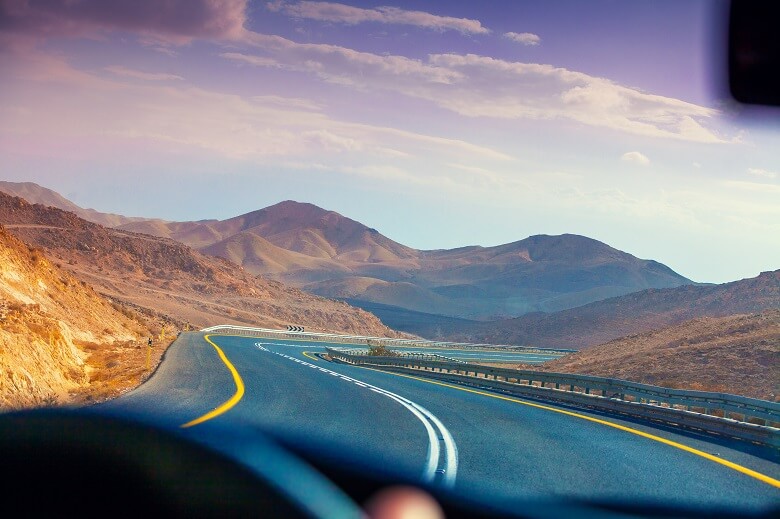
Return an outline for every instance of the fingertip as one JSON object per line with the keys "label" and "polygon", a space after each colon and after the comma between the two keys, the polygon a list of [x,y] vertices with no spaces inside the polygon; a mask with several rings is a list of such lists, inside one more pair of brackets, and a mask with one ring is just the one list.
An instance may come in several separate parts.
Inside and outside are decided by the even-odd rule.
{"label": "fingertip", "polygon": [[409,486],[400,486],[383,489],[369,499],[364,508],[369,519],[444,519],[444,514],[438,502],[429,494],[420,489]]}

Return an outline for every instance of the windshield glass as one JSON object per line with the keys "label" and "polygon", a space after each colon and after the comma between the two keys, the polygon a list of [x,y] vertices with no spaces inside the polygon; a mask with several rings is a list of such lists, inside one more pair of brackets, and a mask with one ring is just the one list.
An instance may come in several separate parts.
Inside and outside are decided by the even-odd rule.
{"label": "windshield glass", "polygon": [[[746,108],[729,97],[726,85],[727,1],[502,0],[479,2],[241,0],[28,2],[0,1],[0,213],[7,266],[0,280],[1,343],[57,350],[0,359],[3,408],[97,403],[129,415],[152,411],[168,426],[190,428],[211,420],[258,428],[301,454],[411,478],[477,499],[597,499],[762,510],[780,503],[780,409],[780,127],[777,108]],[[680,414],[649,418],[642,405]],[[716,392],[738,399],[715,403]],[[209,383],[221,390],[203,397]],[[727,421],[742,432],[724,432]]]}

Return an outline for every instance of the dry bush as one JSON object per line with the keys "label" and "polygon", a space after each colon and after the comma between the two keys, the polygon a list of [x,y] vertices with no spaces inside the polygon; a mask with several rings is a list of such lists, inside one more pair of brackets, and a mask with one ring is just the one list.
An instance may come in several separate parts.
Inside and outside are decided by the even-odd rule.
{"label": "dry bush", "polygon": [[396,357],[400,356],[400,354],[394,351],[388,349],[383,345],[373,345],[369,343],[368,346],[368,355],[373,356]]}

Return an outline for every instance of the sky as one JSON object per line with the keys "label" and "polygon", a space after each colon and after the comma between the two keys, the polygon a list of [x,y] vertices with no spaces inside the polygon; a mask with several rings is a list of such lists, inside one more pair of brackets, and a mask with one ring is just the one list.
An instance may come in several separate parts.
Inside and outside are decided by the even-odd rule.
{"label": "sky", "polygon": [[780,268],[780,116],[746,117],[719,84],[724,2],[698,0],[640,1],[351,1],[347,2],[210,0],[0,0],[0,180],[37,182],[83,206],[106,212],[176,220],[224,219],[288,200],[309,202],[360,221],[396,241],[420,249],[502,245],[533,235],[570,233],[588,236],[641,258],[657,260],[695,281],[722,283]]}

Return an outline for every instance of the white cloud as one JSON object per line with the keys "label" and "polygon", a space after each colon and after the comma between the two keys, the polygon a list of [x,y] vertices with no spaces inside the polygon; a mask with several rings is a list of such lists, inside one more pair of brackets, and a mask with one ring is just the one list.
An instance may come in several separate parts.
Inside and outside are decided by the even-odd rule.
{"label": "white cloud", "polygon": [[[185,85],[170,86],[158,81],[125,82],[76,71],[64,61],[37,53],[37,60],[25,60],[25,75],[31,86],[16,101],[16,110],[3,112],[0,122],[0,134],[8,137],[2,147],[7,148],[15,142],[25,141],[29,149],[46,148],[56,153],[53,143],[64,142],[70,150],[88,157],[91,149],[114,149],[121,154],[142,144],[179,153],[199,149],[233,159],[248,160],[258,164],[277,163],[282,160],[313,161],[329,161],[332,166],[429,160],[432,164],[478,160],[484,162],[513,160],[510,156],[499,151],[462,140],[349,121],[328,116],[320,103],[304,98],[275,95],[246,96],[225,94]],[[137,77],[139,71],[112,67],[121,76]],[[49,93],[40,97],[38,88]],[[72,124],[73,119],[80,122],[76,129]],[[140,77],[150,79],[144,71]]]}
{"label": "white cloud", "polygon": [[219,56],[226,59],[241,63],[259,67],[278,68],[290,68],[285,66],[277,60],[269,57],[248,55],[236,52],[228,52],[226,53],[221,53]]}
{"label": "white cloud", "polygon": [[410,58],[396,55],[380,55],[327,44],[305,44],[297,43],[282,37],[248,32],[244,40],[270,55],[260,56],[234,52],[224,54],[220,56],[236,61],[259,66],[283,68],[311,72],[329,82],[361,88],[369,87],[398,88],[384,84],[391,78],[403,85],[411,85],[433,83],[451,83],[461,77],[458,72]]}
{"label": "white cloud", "polygon": [[119,76],[128,77],[149,81],[159,81],[182,80],[184,79],[180,76],[166,73],[153,73],[140,71],[131,69],[121,66],[110,66],[105,68],[105,70]]}
{"label": "white cloud", "polygon": [[538,35],[531,33],[526,32],[522,33],[511,32],[507,32],[502,35],[506,38],[518,43],[528,46],[535,46],[540,45],[541,39]]}
{"label": "white cloud", "polygon": [[435,15],[427,12],[406,10],[395,7],[384,6],[368,9],[331,2],[303,1],[295,3],[288,3],[277,1],[267,3],[268,9],[277,12],[281,11],[293,17],[353,25],[369,22],[408,25],[439,31],[453,30],[466,34],[486,34],[490,32],[478,20]]}
{"label": "white cloud", "polygon": [[629,162],[644,166],[649,165],[650,161],[648,157],[641,153],[636,151],[624,153],[621,157],[621,161]]}
{"label": "white cloud", "polygon": [[[725,181],[723,184],[730,188],[734,188],[746,191],[758,192],[766,194],[771,194],[776,195],[780,194],[780,185],[753,182],[737,181]],[[778,211],[780,213],[780,205],[777,205]]]}
{"label": "white cloud", "polygon": [[223,54],[225,58],[244,63],[311,72],[325,81],[367,91],[392,91],[406,96],[426,100],[437,106],[467,117],[510,119],[569,119],[584,125],[599,127],[642,136],[667,138],[704,143],[722,143],[728,141],[705,124],[718,114],[717,110],[673,98],[650,94],[618,84],[606,79],[549,65],[507,61],[479,55],[436,54],[422,60],[395,55],[380,55],[327,44],[303,44],[278,36],[259,34],[246,31],[243,41],[254,46],[263,56],[235,52]]}
{"label": "white cloud", "polygon": [[777,172],[759,168],[748,168],[747,172],[751,175],[766,178],[773,179],[778,177],[779,175]]}
{"label": "white cloud", "polygon": [[251,99],[262,104],[270,106],[274,106],[313,111],[320,111],[323,106],[308,99],[298,98],[294,98],[272,95],[263,95],[261,96],[253,96]]}
{"label": "white cloud", "polygon": [[609,80],[549,65],[512,62],[483,56],[446,54],[430,56],[429,62],[461,74],[462,79],[453,82],[453,87],[423,94],[433,101],[460,114],[475,117],[490,117],[512,119],[571,119],[586,125],[595,126],[646,136],[671,138],[699,142],[725,142],[721,137],[701,124],[717,114],[715,110],[676,99],[646,93],[617,84]]}

